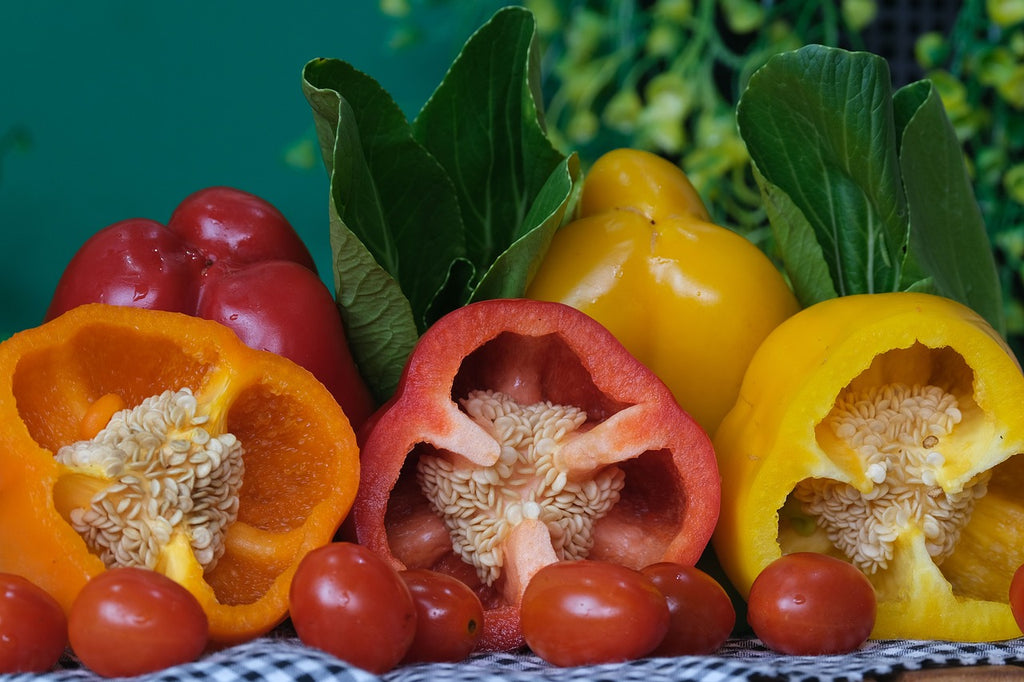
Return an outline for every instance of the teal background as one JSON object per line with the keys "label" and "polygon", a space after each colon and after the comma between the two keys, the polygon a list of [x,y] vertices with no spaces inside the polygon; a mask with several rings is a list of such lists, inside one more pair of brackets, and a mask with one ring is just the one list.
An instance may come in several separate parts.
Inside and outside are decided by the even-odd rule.
{"label": "teal background", "polygon": [[481,2],[477,11],[446,15],[442,2],[422,39],[399,50],[388,43],[398,22],[381,14],[376,0],[329,2],[188,1],[172,3],[117,1],[8,3],[0,23],[0,135],[16,127],[28,131],[29,146],[9,150],[0,160],[0,337],[40,323],[62,269],[82,242],[100,228],[124,218],[145,217],[163,222],[184,196],[207,185],[230,185],[258,194],[277,206],[289,218],[313,252],[323,279],[331,282],[327,212],[327,178],[316,147],[310,110],[300,88],[303,65],[317,56],[343,59],[378,80],[411,119],[436,87],[466,38],[491,14]]}

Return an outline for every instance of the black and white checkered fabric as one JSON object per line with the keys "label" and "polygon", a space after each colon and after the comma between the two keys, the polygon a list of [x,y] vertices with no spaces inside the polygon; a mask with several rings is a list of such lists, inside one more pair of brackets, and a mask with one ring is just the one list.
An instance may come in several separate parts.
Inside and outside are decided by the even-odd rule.
{"label": "black and white checkered fabric", "polygon": [[[699,680],[704,682],[786,680],[811,682],[850,681],[878,678],[908,670],[987,665],[1024,665],[1024,638],[1003,642],[974,644],[934,641],[872,640],[855,653],[839,656],[796,657],[774,654],[755,639],[731,639],[715,655],[644,659],[622,664],[564,668],[552,666],[527,652],[476,655],[459,664],[422,664],[402,666],[382,676],[370,674],[324,653],[305,647],[291,633],[281,633],[204,656],[200,661],[133,679],[157,682],[193,681],[197,682],[316,681],[357,682],[531,682],[543,680],[554,682],[659,682]],[[65,657],[57,671],[43,675],[0,675],[0,682],[53,681],[95,681],[101,679],[78,666],[72,657]]]}

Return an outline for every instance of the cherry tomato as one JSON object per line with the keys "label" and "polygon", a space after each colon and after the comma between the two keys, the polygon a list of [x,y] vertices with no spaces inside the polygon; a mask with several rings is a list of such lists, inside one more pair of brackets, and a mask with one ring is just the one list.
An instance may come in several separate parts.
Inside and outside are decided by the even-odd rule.
{"label": "cherry tomato", "polygon": [[303,643],[327,652],[363,669],[380,674],[393,668],[403,659],[415,636],[417,611],[411,592],[397,571],[380,557],[364,546],[347,542],[335,542],[309,552],[299,564],[290,587],[290,613],[295,630]]}
{"label": "cherry tomato", "polygon": [[663,639],[669,629],[669,613],[665,597],[642,572],[618,564],[592,560],[566,561],[550,564],[540,569],[529,582],[523,594],[521,609],[521,624],[525,641],[535,654],[552,664],[566,666],[619,662],[642,657],[650,653]]}
{"label": "cherry tomato", "polygon": [[662,656],[697,655],[714,653],[728,638],[736,622],[735,610],[729,597],[723,587],[708,574],[695,567],[671,562],[660,562],[643,568],[641,572],[648,577],[665,596],[670,614],[670,622],[668,633],[652,654]]}
{"label": "cherry tomato", "polygon": [[781,653],[798,655],[841,654],[856,650],[867,640],[874,625],[877,605],[875,591],[867,577],[852,564],[837,558],[813,552],[798,552],[783,556],[768,565],[753,581],[748,599],[748,621],[756,635],[770,648]]}
{"label": "cherry tomato", "polygon": [[482,603],[474,591],[465,583],[450,575],[425,569],[409,569],[399,573],[411,592],[417,611],[417,623],[415,637],[403,660],[407,662],[457,662],[465,659],[473,651],[482,634],[483,614]]}
{"label": "cherry tomato", "polygon": [[73,602],[68,615],[68,628],[71,647],[83,664],[97,674],[106,677],[139,675],[194,661],[203,653],[208,641],[208,619],[198,600],[185,588],[161,573],[137,567],[111,568],[98,574],[87,582]]}
{"label": "cherry tomato", "polygon": [[1013,616],[1019,627],[1024,631],[1024,565],[1021,565],[1015,572],[1011,580],[1009,591],[1009,602]]}
{"label": "cherry tomato", "polygon": [[67,644],[67,620],[63,610],[57,601],[40,587],[22,576],[0,573],[0,673],[30,672],[37,673],[46,672],[56,664]]}

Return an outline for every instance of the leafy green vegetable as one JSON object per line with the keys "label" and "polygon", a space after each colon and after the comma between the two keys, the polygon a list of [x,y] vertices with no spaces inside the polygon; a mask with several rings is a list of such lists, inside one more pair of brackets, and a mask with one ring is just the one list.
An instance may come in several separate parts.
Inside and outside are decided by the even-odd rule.
{"label": "leafy green vegetable", "polygon": [[909,257],[916,259],[921,269],[934,283],[935,289],[948,297],[967,303],[1004,333],[1002,290],[983,215],[975,197],[967,170],[963,162],[963,152],[937,92],[929,81],[920,81],[896,91],[895,98],[898,128],[901,132],[901,171],[910,209]]}
{"label": "leafy green vegetable", "polygon": [[978,205],[975,200],[959,143],[939,98],[928,81],[919,81],[893,92],[888,65],[879,55],[811,45],[775,56],[753,75],[736,109],[740,131],[750,153],[783,264],[804,306],[832,296],[912,289],[930,291],[968,304],[1003,333],[1005,328],[995,262]]}
{"label": "leafy green vegetable", "polygon": [[377,399],[383,401],[393,392],[405,361],[420,333],[439,317],[461,305],[483,298],[520,296],[572,202],[580,173],[577,157],[560,154],[548,140],[542,121],[535,28],[531,12],[512,6],[499,11],[469,39],[444,78],[412,123],[408,122],[392,98],[375,80],[341,60],[315,59],[303,70],[303,89],[313,112],[324,162],[330,177],[330,218],[335,284],[354,357]]}

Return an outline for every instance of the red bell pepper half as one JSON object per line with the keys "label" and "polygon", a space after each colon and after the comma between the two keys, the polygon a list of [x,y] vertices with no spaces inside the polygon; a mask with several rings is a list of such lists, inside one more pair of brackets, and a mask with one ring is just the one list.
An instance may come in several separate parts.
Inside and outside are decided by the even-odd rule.
{"label": "red bell pepper half", "polygon": [[361,433],[361,481],[349,522],[357,540],[391,561],[396,568],[428,568],[453,574],[477,590],[486,609],[480,650],[510,650],[523,644],[518,607],[527,582],[540,567],[561,559],[599,559],[638,568],[661,560],[695,564],[710,538],[719,514],[720,486],[715,454],[707,434],[675,401],[667,387],[594,319],[564,304],[520,299],[498,299],[473,303],[447,314],[424,333],[408,360],[395,395],[367,422]]}

